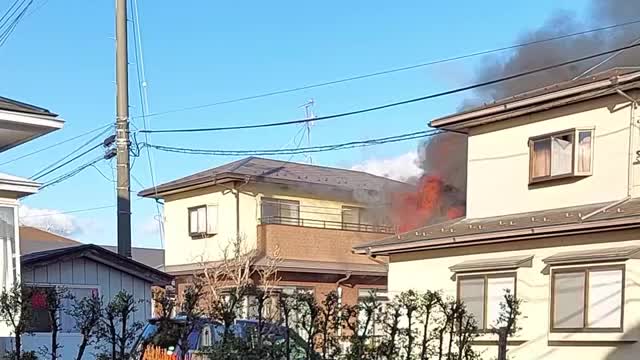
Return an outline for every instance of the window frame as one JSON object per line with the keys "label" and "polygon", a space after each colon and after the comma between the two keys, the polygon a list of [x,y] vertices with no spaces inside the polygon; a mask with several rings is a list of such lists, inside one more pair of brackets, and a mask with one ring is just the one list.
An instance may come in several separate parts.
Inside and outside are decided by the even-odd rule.
{"label": "window frame", "polygon": [[488,332],[493,330],[487,327],[492,324],[487,324],[488,304],[488,278],[513,278],[514,285],[513,290],[513,295],[517,297],[517,282],[518,284],[517,272],[512,272],[483,273],[469,274],[456,274],[456,300],[460,303],[460,280],[475,279],[484,279],[483,315],[482,324],[478,323],[478,332]]}
{"label": "window frame", "polygon": [[[529,137],[527,144],[529,149],[529,185],[555,180],[560,179],[578,177],[587,177],[593,175],[595,134],[595,127],[578,127],[560,131]],[[564,174],[533,177],[534,164],[533,159],[534,152],[533,149],[533,143],[537,141],[548,139],[550,140],[554,137],[564,136],[565,135],[571,135],[573,140],[572,141],[571,172]],[[576,159],[578,152],[579,132],[591,131],[591,143],[590,166],[589,171],[579,172],[577,169],[577,164]],[[551,157],[549,160],[549,169],[551,170],[552,165],[551,163],[553,156],[551,152]],[[551,141],[550,143],[550,152],[551,150]]]}
{"label": "window frame", "polygon": [[[64,289],[68,291],[72,289],[93,289],[97,290],[97,296],[100,297],[103,295],[101,285],[81,284],[73,284],[51,283],[42,283],[36,282],[34,283],[24,283],[25,287],[36,289],[53,288]],[[65,331],[61,328],[58,332],[58,337],[72,336],[76,336],[81,334],[77,331]],[[50,336],[51,331],[35,331],[31,330],[32,336]],[[65,310],[62,304],[59,310],[60,322]]]}
{"label": "window frame", "polygon": [[[551,333],[619,333],[623,332],[624,326],[625,303],[626,287],[626,264],[616,264],[614,265],[593,265],[573,267],[552,268],[550,278],[551,293],[550,300],[549,329]],[[622,273],[621,285],[622,283],[621,295],[620,326],[615,328],[592,328],[588,327],[589,303],[589,272],[606,271],[608,270],[620,270]],[[554,323],[555,307],[555,275],[561,273],[583,273],[585,278],[584,283],[584,293],[583,328],[556,328]]]}
{"label": "window frame", "polygon": [[[208,208],[211,206],[218,206],[216,205],[208,205],[204,204],[202,205],[194,206],[188,208],[188,233],[191,238],[200,238],[205,237],[211,235],[215,235],[208,232],[209,224],[209,219]],[[205,231],[191,232],[191,216],[193,211],[197,211],[204,208],[205,214]]]}
{"label": "window frame", "polygon": [[[299,200],[285,199],[270,197],[263,196],[260,200],[260,215],[261,223],[263,223],[264,215],[263,206],[265,203],[270,204],[277,204],[277,215],[274,217],[278,219],[273,219],[266,222],[268,224],[291,225],[296,226],[300,226],[302,222],[302,219],[300,215],[301,209],[300,211],[301,205]],[[286,218],[282,216],[282,204],[288,204],[293,205],[297,205],[297,218],[286,217]]]}

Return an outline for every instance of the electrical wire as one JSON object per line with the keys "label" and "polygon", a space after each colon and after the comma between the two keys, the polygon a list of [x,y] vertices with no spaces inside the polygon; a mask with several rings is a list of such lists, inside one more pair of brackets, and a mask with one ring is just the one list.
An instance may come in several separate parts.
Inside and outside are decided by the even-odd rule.
{"label": "electrical wire", "polygon": [[284,149],[237,150],[199,149],[149,144],[144,144],[144,146],[148,146],[161,151],[187,154],[200,155],[230,156],[265,155],[286,155],[332,151],[360,147],[364,147],[383,144],[403,141],[433,136],[445,131],[438,130],[427,130],[380,138],[326,145],[307,147],[300,147]]}
{"label": "electrical wire", "polygon": [[[141,104],[143,127],[148,128],[149,124],[147,118],[149,111],[148,89],[144,67],[144,57],[142,43],[142,38],[140,30],[140,21],[138,0],[132,0],[133,29],[135,52],[136,66],[136,70],[138,81],[138,87]],[[153,157],[150,148],[146,147],[146,151],[151,183],[153,188],[157,196],[157,188],[153,163]],[[159,224],[159,228],[161,247],[164,247],[164,225],[159,204],[156,200],[155,205]],[[144,189],[144,187],[131,172],[132,178]],[[144,133],[145,142],[149,143],[149,134]],[[133,137],[138,146],[136,135],[134,132]],[[140,149],[138,148],[138,157],[140,153]]]}
{"label": "electrical wire", "polygon": [[563,39],[624,27],[640,23],[640,20],[635,20],[591,29],[528,42],[465,54],[437,60],[376,72],[344,78],[336,80],[291,88],[242,97],[205,104],[186,107],[154,113],[146,114],[146,118],[180,112],[190,111],[222,105],[263,98],[322,87],[358,80],[411,70],[464,59],[501,52]]}
{"label": "electrical wire", "polygon": [[31,156],[45,151],[64,144],[85,136],[87,135],[103,129],[106,127],[112,126],[112,124],[107,124],[102,126],[83,133],[68,139],[59,142],[54,144],[26,154],[12,159],[2,163],[0,163],[0,166],[8,164]]}
{"label": "electrical wire", "polygon": [[88,162],[75,168],[75,169],[68,172],[43,184],[39,189],[42,190],[56,184],[60,183],[73,177],[80,173],[86,169],[93,166],[100,161],[104,159],[104,156],[100,156]]}
{"label": "electrical wire", "polygon": [[[43,177],[52,173],[59,169],[80,158],[99,147],[102,146],[102,143],[99,143],[78,155],[67,161],[57,166],[52,169],[42,173],[36,176],[31,177],[32,180],[38,180]],[[103,157],[102,155],[101,158]]]}
{"label": "electrical wire", "polygon": [[286,121],[247,125],[242,125],[222,127],[169,129],[145,129],[139,131],[143,133],[181,133],[221,131],[262,128],[272,127],[320,121],[366,113],[428,100],[454,94],[519,78],[584,61],[594,59],[606,55],[640,46],[640,43],[638,43],[602,52],[579,58],[522,72],[515,74],[491,80],[461,87],[420,97],[358,110],[308,119],[302,119]]}
{"label": "electrical wire", "polygon": [[[27,1],[23,0],[21,4],[16,8],[14,10],[12,14],[7,17],[4,23],[0,24],[0,47],[2,47],[7,40],[14,31],[18,24],[20,22],[27,12],[27,11],[33,3],[33,0],[29,0],[25,7],[21,6]],[[17,16],[13,17],[13,16],[19,9],[20,11]],[[23,8],[20,10],[21,7]]]}
{"label": "electrical wire", "polygon": [[29,178],[36,180],[54,171],[75,160],[93,150],[103,145],[103,142],[98,143],[88,150],[66,162],[62,163],[62,165],[56,166],[65,160],[102,136],[108,132],[110,128],[106,128],[95,136],[90,139],[69,153],[64,156],[60,159],[47,166],[36,173]]}
{"label": "electrical wire", "polygon": [[[68,214],[84,212],[99,210],[116,207],[116,205],[106,205],[104,206],[96,207],[81,209],[67,211],[61,212],[56,212],[54,215]],[[53,215],[49,213],[46,214],[40,214],[34,215],[22,216],[19,218],[45,217]]]}

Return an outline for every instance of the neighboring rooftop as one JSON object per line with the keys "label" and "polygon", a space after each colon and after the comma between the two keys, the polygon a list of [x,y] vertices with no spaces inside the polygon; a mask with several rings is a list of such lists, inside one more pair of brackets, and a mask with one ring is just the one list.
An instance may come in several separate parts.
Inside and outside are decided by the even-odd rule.
{"label": "neighboring rooftop", "polygon": [[619,90],[626,90],[640,88],[640,67],[623,67],[615,68],[586,77],[575,80],[561,82],[493,102],[454,114],[432,120],[429,126],[448,129],[461,129],[524,115],[590,99],[610,95]]}
{"label": "neighboring rooftop", "polygon": [[267,182],[285,184],[306,184],[328,186],[350,191],[359,190],[366,190],[381,191],[395,187],[399,188],[409,186],[408,184],[383,177],[359,171],[337,168],[254,157],[249,157],[223,165],[159,185],[155,188],[146,189],[140,192],[138,196],[151,197],[160,197],[164,194],[179,191],[188,187],[205,186],[233,181]]}
{"label": "neighboring rooftop", "polygon": [[58,115],[52,112],[47,109],[33,105],[10,99],[5,97],[0,96],[0,110],[31,114],[49,116],[53,117],[57,117]]}
{"label": "neighboring rooftop", "polygon": [[640,198],[618,202],[602,203],[580,206],[506,215],[497,217],[469,219],[462,218],[424,227],[402,234],[380,240],[362,244],[354,247],[354,253],[387,255],[387,254],[436,248],[466,246],[482,243],[490,243],[504,241],[513,241],[524,238],[555,236],[577,231],[583,232],[640,227]]}
{"label": "neighboring rooftop", "polygon": [[[53,250],[83,245],[81,242],[52,233],[38,228],[26,226],[20,226],[19,230],[20,238],[20,250],[22,256],[38,252]],[[155,269],[164,269],[164,250],[162,249],[132,247],[132,258],[137,261]],[[103,248],[112,252],[117,253],[117,246],[99,245]]]}
{"label": "neighboring rooftop", "polygon": [[97,245],[91,244],[80,245],[36,252],[30,254],[22,255],[20,259],[22,267],[28,269],[33,269],[55,263],[81,258],[87,258],[93,261],[98,262],[125,272],[131,275],[148,281],[155,285],[167,285],[171,283],[173,278],[172,276],[154,268],[137,261],[118,254]]}

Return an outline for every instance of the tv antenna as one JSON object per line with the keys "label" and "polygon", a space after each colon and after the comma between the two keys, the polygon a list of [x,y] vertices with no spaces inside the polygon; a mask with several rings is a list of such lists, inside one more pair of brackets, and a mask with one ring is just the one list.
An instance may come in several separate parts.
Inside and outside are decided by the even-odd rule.
{"label": "tv antenna", "polygon": [[[316,117],[313,108],[315,103],[314,99],[311,99],[304,104],[299,107],[303,107],[305,111],[305,119],[313,119]],[[307,147],[311,147],[311,129],[314,125],[314,121],[309,121],[304,123],[306,139],[307,139]],[[304,153],[307,163],[312,164],[312,158],[310,153]]]}

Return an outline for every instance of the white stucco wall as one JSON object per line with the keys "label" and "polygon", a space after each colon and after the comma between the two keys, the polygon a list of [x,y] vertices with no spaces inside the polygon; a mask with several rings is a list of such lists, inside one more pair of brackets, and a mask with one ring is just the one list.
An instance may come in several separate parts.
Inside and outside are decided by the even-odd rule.
{"label": "white stucco wall", "polygon": [[[468,146],[467,216],[473,218],[493,216],[619,200],[627,195],[629,164],[633,162],[629,156],[629,132],[632,110],[627,100],[617,95],[520,117],[519,118],[477,127],[471,129]],[[528,138],[578,127],[595,127],[593,175],[579,179],[529,186],[529,157]],[[637,193],[639,165],[634,164],[635,177],[632,192]],[[634,130],[634,138],[637,144],[637,126]]]}
{"label": "white stucco wall", "polygon": [[[525,360],[563,360],[576,358],[584,360],[601,360],[636,359],[640,351],[640,305],[640,260],[628,260],[622,263],[626,265],[624,321],[623,333],[553,333],[549,332],[550,314],[550,276],[548,270],[542,259],[561,252],[610,248],[619,246],[640,245],[640,237],[636,231],[622,231],[613,233],[593,235],[582,235],[560,238],[539,239],[515,242],[510,244],[498,244],[451,249],[444,249],[396,255],[391,255],[389,269],[389,291],[392,296],[409,289],[424,290],[442,290],[446,296],[456,297],[456,279],[449,267],[468,260],[491,259],[527,255],[534,255],[532,267],[524,267],[517,270],[516,296],[524,301],[521,309],[523,314],[517,325],[523,329],[512,340],[525,341],[521,345],[511,346],[508,355],[510,359]],[[495,347],[478,347],[476,349],[483,352],[483,359],[492,359],[497,355]],[[482,340],[496,339],[491,336],[482,336]],[[480,271],[476,273],[488,273]]]}

